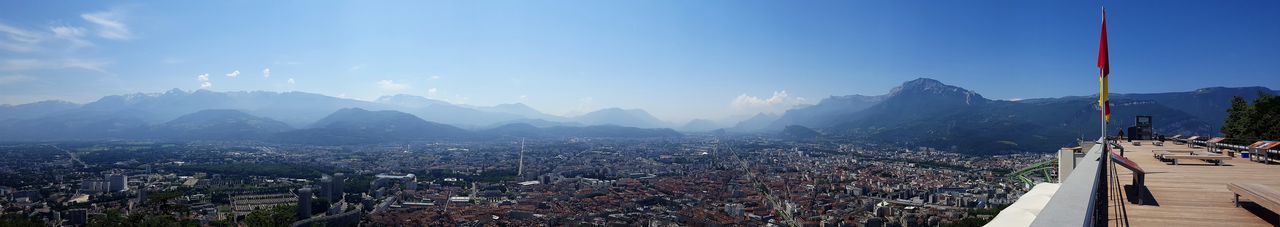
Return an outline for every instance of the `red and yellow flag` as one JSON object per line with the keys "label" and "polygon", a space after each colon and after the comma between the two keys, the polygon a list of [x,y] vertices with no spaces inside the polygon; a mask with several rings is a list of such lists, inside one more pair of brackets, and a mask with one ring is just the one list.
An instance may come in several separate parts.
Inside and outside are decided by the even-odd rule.
{"label": "red and yellow flag", "polygon": [[1100,78],[1099,76],[1100,83],[1099,104],[1102,111],[1103,119],[1105,121],[1109,121],[1110,112],[1110,107],[1108,97],[1108,81],[1109,67],[1108,52],[1106,26],[1105,11],[1104,9],[1101,30],[1100,46],[1098,60],[1098,67],[1100,70]]}

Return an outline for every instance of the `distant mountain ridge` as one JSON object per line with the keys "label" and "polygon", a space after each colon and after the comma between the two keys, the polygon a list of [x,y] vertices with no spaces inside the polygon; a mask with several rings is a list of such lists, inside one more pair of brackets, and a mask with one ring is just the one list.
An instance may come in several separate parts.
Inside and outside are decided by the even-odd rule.
{"label": "distant mountain ridge", "polygon": [[162,93],[115,95],[104,97],[96,101],[85,104],[81,108],[71,111],[105,112],[115,112],[128,111],[136,113],[132,117],[153,124],[173,120],[180,116],[208,109],[235,109],[254,115],[282,121],[294,126],[301,126],[319,119],[332,112],[342,108],[389,109],[393,107],[374,103],[301,92],[214,92],[206,90],[199,90],[188,92],[176,89]]}
{"label": "distant mountain ridge", "polygon": [[849,95],[847,96],[834,96],[821,100],[818,104],[809,106],[792,109],[785,112],[780,116],[776,116],[777,120],[770,123],[763,127],[750,127],[760,129],[767,128],[773,130],[780,130],[788,125],[818,126],[839,123],[844,120],[839,116],[849,116],[879,103],[886,97],[885,95],[877,96]]}
{"label": "distant mountain ridge", "polygon": [[383,143],[387,142],[438,139],[456,139],[472,137],[471,132],[466,130],[449,125],[426,121],[407,113],[387,110],[379,111],[371,111],[358,108],[343,108],[314,123],[306,129],[286,132],[275,136],[276,141],[307,144],[331,144],[335,145],[352,144]]}
{"label": "distant mountain ridge", "polygon": [[[291,143],[326,144],[358,144],[421,140],[533,137],[552,138],[587,137],[653,138],[683,136],[668,127],[698,133],[771,133],[788,138],[840,137],[919,145],[978,154],[1026,151],[1051,151],[1078,138],[1097,138],[1098,126],[1096,97],[1076,96],[1009,101],[988,99],[975,92],[926,78],[905,82],[884,95],[856,95],[832,96],[813,105],[799,106],[778,115],[763,112],[731,126],[700,118],[681,125],[663,121],[640,109],[607,108],[573,117],[562,117],[543,113],[524,104],[516,103],[486,107],[459,105],[418,96],[398,95],[380,97],[375,101],[354,100],[300,92],[217,92],[202,90],[188,92],[176,89],[161,93],[112,95],[84,105],[55,100],[18,105],[0,105],[0,141],[101,140],[121,139],[202,140],[258,140]],[[1212,87],[1193,91],[1144,94],[1112,94],[1113,116],[1108,135],[1132,124],[1134,115],[1154,115],[1158,133],[1216,135],[1232,96],[1242,96],[1251,101],[1261,94],[1276,95],[1277,91],[1262,87]]]}
{"label": "distant mountain ridge", "polygon": [[[739,122],[729,129],[735,132],[756,132],[764,130],[768,128],[780,119],[780,116],[776,114],[759,113],[745,120]],[[797,124],[795,123],[776,123],[779,124]],[[796,120],[787,120],[787,122],[792,122]]]}
{"label": "distant mountain ridge", "polygon": [[[909,143],[969,153],[999,153],[1023,151],[1051,151],[1078,138],[1097,138],[1099,124],[1096,97],[1072,97],[1008,101],[987,99],[975,92],[942,83],[934,79],[921,78],[906,82],[882,96],[834,96],[809,107],[790,110],[769,126],[768,130],[780,131],[783,126],[798,125],[819,130],[835,136],[855,137],[888,142]],[[1188,92],[1175,92],[1152,94],[1112,94],[1113,114],[1107,132],[1111,134],[1133,124],[1133,115],[1155,115],[1156,131],[1167,134],[1216,134],[1231,96],[1240,95],[1252,100],[1261,92],[1276,92],[1265,88],[1254,87],[1250,88],[1211,88]]]}
{"label": "distant mountain ridge", "polygon": [[[213,140],[267,140],[306,143],[327,141],[300,137],[329,138],[339,144],[371,143],[406,140],[458,138],[475,139],[498,136],[473,133],[463,128],[482,128],[521,122],[535,124],[542,128],[559,128],[562,133],[585,125],[574,119],[545,114],[523,104],[504,104],[491,107],[464,106],[418,96],[404,95],[383,96],[373,102],[340,98],[301,92],[215,92],[206,90],[186,91],[174,89],[160,93],[141,93],[107,96],[84,105],[61,101],[48,101],[17,105],[0,105],[0,141],[95,140],[116,139]],[[641,110],[628,110],[634,118],[613,119],[606,117],[592,119],[594,124],[655,127],[659,121]],[[354,121],[335,121],[345,114],[361,114],[373,119],[385,117],[388,122]],[[623,136],[644,136],[644,133],[616,133]],[[339,138],[355,135],[362,138]],[[371,113],[358,113],[358,109]]]}
{"label": "distant mountain ridge", "polygon": [[668,127],[668,124],[654,117],[644,110],[638,109],[606,108],[581,115],[574,118],[576,121],[591,125],[613,125],[630,127],[649,128],[661,128]]}
{"label": "distant mountain ridge", "polygon": [[50,100],[18,105],[0,105],[0,121],[6,120],[25,119],[40,117],[60,112],[72,110],[80,107],[81,105],[65,101],[57,100]]}
{"label": "distant mountain ridge", "polygon": [[98,115],[116,113],[130,113],[124,117],[150,124],[157,124],[173,120],[180,116],[208,109],[229,109],[284,122],[293,127],[303,127],[324,117],[328,114],[344,108],[359,108],[369,110],[393,110],[412,114],[427,120],[468,128],[479,128],[513,122],[537,120],[569,124],[598,125],[608,124],[641,127],[670,127],[642,110],[634,109],[624,111],[625,115],[609,115],[614,109],[605,109],[595,112],[600,116],[585,116],[579,119],[563,117],[544,113],[521,103],[502,104],[488,107],[460,105],[419,96],[407,95],[392,95],[380,97],[373,101],[355,100],[302,92],[269,92],[261,91],[243,92],[215,92],[207,90],[184,91],[177,88],[159,93],[140,93],[105,96],[97,100],[82,105],[63,101],[47,101],[18,105],[0,105],[0,122],[16,120],[35,120],[60,114]]}
{"label": "distant mountain ridge", "polygon": [[528,138],[556,138],[579,137],[620,138],[649,138],[680,137],[684,135],[671,129],[663,128],[640,128],[611,125],[600,125],[580,127],[573,127],[559,126],[542,128],[527,124],[521,123],[515,123],[481,131],[479,132],[483,134],[493,136],[515,137]]}
{"label": "distant mountain ridge", "polygon": [[263,138],[272,134],[293,130],[288,124],[268,118],[258,117],[237,110],[211,109],[197,112],[179,117],[171,121],[151,127],[146,137],[154,138],[200,140],[247,140]]}
{"label": "distant mountain ridge", "polygon": [[613,125],[579,126],[562,125],[538,127],[525,123],[515,123],[484,130],[468,130],[453,126],[424,120],[412,114],[390,110],[367,110],[359,108],[344,108],[333,112],[301,129],[295,129],[285,123],[264,117],[255,116],[238,110],[220,109],[204,110],[181,116],[164,123],[150,124],[136,117],[140,113],[130,110],[114,111],[74,111],[28,120],[8,120],[0,123],[0,141],[128,140],[232,141],[261,141],[298,144],[337,145],[372,144],[430,140],[482,140],[515,137],[554,138],[588,137],[609,138],[642,138],[679,137],[683,135],[671,129],[646,129]]}
{"label": "distant mountain ridge", "polygon": [[479,110],[497,113],[513,114],[528,119],[537,119],[551,121],[558,121],[563,122],[572,121],[569,119],[564,117],[547,114],[537,110],[522,103],[510,103],[506,104],[501,104],[489,107],[476,107]]}
{"label": "distant mountain ridge", "polygon": [[707,119],[693,119],[688,122],[679,128],[679,129],[683,131],[694,132],[702,132],[714,130],[719,129],[723,127],[714,121]]}
{"label": "distant mountain ridge", "polygon": [[406,95],[402,95],[385,96],[378,98],[375,103],[386,105],[381,109],[388,110],[395,110],[412,114],[424,119],[464,127],[473,127],[493,124],[499,122],[508,121],[527,118],[519,114],[503,112],[487,111],[484,109],[452,104],[447,102],[419,96]]}

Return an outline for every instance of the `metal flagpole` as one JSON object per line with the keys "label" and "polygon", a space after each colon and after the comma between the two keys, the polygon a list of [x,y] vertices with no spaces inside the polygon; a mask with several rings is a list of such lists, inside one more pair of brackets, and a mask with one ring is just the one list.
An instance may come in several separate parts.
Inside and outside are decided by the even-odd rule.
{"label": "metal flagpole", "polygon": [[[1107,86],[1109,62],[1099,66],[1100,91],[1099,89],[1100,126],[1101,138],[1104,146],[1107,144],[1107,119],[1109,104],[1109,98],[1107,93],[1108,91]],[[1101,45],[1106,48],[1106,42],[1105,35],[1106,37],[1105,25],[1106,21],[1105,14],[1105,5],[1102,8],[1102,19],[1103,23],[1102,34],[1103,37]],[[1105,58],[1110,56],[1100,56]],[[1104,147],[1104,151],[1107,151],[1106,147]]]}

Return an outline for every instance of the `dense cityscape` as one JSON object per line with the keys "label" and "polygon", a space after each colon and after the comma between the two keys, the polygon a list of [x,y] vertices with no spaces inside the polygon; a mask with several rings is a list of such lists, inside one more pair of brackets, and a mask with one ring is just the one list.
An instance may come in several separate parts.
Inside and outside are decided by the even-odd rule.
{"label": "dense cityscape", "polygon": [[527,140],[515,139],[465,143],[431,142],[361,146],[311,146],[247,143],[166,143],[160,142],[8,143],[0,146],[0,202],[7,221],[30,221],[48,225],[104,225],[132,223],[167,223],[216,226],[249,225],[421,225],[425,226],[552,225],[629,225],[633,226],[744,225],[936,226],[988,218],[995,213],[989,210],[1014,202],[1026,187],[1007,175],[1020,167],[1052,158],[1046,154],[1015,154],[980,157],[909,146],[823,140],[790,141],[756,137],[720,138],[713,136],[691,136],[677,139],[601,139]]}

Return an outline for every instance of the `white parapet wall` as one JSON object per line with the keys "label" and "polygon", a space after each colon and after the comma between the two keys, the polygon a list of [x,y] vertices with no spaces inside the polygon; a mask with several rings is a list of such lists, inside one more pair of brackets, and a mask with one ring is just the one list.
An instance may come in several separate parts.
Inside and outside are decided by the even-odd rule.
{"label": "white parapet wall", "polygon": [[1006,208],[1000,211],[1000,213],[984,226],[997,227],[1030,226],[1059,188],[1061,184],[1053,183],[1040,183],[1031,188],[1028,192],[1019,197],[1017,201]]}

